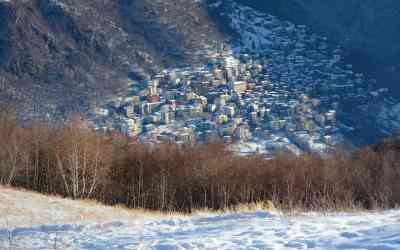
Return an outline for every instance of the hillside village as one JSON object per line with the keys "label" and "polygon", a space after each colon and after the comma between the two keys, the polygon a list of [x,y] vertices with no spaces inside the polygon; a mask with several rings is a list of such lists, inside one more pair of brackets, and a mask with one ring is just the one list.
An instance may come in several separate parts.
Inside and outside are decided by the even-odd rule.
{"label": "hillside village", "polygon": [[[172,141],[182,144],[202,143],[220,139],[227,143],[235,142],[231,149],[245,154],[260,153],[269,154],[277,150],[295,153],[310,152],[322,154],[329,152],[335,145],[343,143],[346,139],[344,135],[353,129],[350,124],[346,124],[337,118],[343,104],[361,106],[385,99],[387,89],[372,90],[374,79],[367,79],[363,74],[354,72],[351,64],[343,64],[341,48],[328,43],[327,39],[309,32],[305,26],[281,21],[272,16],[259,16],[251,8],[234,8],[238,12],[232,14],[232,25],[242,36],[242,43],[233,49],[222,43],[218,51],[211,55],[208,64],[198,68],[188,67],[164,70],[142,81],[131,81],[125,95],[105,105],[96,107],[95,113],[91,116],[91,120],[96,128],[103,131],[118,130],[125,134],[145,142],[158,143],[162,141]],[[254,27],[260,30],[254,31]]]}
{"label": "hillside village", "polygon": [[[92,65],[87,72],[94,84],[90,84],[83,78],[68,81],[73,87],[64,89],[62,81],[45,84],[21,85],[17,88],[7,84],[7,78],[0,76],[0,95],[12,96],[16,100],[20,100],[18,114],[21,119],[28,121],[46,119],[50,122],[58,121],[65,122],[71,113],[79,113],[100,131],[118,130],[139,140],[148,142],[173,141],[180,143],[193,143],[221,139],[227,142],[241,142],[231,150],[248,153],[280,151],[325,153],[338,144],[347,143],[361,145],[371,143],[377,138],[391,134],[393,129],[400,126],[400,105],[386,88],[377,88],[380,84],[361,73],[345,60],[346,51],[326,38],[310,31],[308,27],[281,20],[274,16],[259,12],[231,1],[214,1],[208,4],[187,2],[179,11],[171,7],[173,2],[147,1],[126,6],[136,11],[134,17],[125,19],[128,25],[140,23],[147,28],[149,42],[138,41],[138,36],[126,37],[124,29],[115,27],[114,16],[100,22],[105,25],[106,33],[125,47],[118,49],[118,60],[107,57],[114,68],[119,68],[124,72],[110,74],[104,67]],[[200,24],[195,32],[190,32],[191,25],[174,26],[175,21],[167,17],[180,12],[186,13],[179,23],[183,23],[194,12]],[[206,6],[211,16],[213,12],[227,24],[225,42],[207,11]],[[176,37],[181,37],[179,44],[184,45],[183,60],[173,56],[177,48],[162,49],[164,45],[172,44]],[[174,57],[178,63],[166,66],[155,62]],[[137,44],[154,44],[155,48],[151,53]],[[53,69],[49,75],[56,80],[60,77],[59,70]],[[147,64],[157,66],[148,72],[141,68]],[[168,36],[156,35],[162,30],[170,31]],[[83,60],[76,58],[70,63],[73,67]],[[57,5],[52,8],[74,15],[66,10]],[[131,57],[141,59],[134,63],[129,63]],[[91,76],[101,76],[101,83]],[[104,45],[115,44],[104,40]],[[156,60],[153,54],[160,55],[160,59]],[[78,70],[82,74],[87,70]],[[164,53],[159,54],[157,48]],[[159,12],[160,16],[153,15]],[[72,70],[73,75],[78,73]]]}

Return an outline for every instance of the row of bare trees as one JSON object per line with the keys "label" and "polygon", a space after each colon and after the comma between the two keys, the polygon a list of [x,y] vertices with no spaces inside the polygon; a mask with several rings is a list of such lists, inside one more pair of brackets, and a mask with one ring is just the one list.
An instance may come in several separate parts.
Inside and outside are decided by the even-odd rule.
{"label": "row of bare trees", "polygon": [[326,158],[313,155],[294,156],[290,155],[276,155],[273,160],[266,160],[259,156],[249,157],[240,157],[227,152],[222,144],[218,143],[193,147],[181,148],[173,144],[163,144],[156,147],[148,147],[142,144],[134,143],[128,138],[118,135],[100,135],[83,125],[78,119],[63,128],[55,128],[43,124],[19,125],[9,111],[0,112],[0,184],[26,188],[48,194],[56,194],[75,199],[94,199],[109,204],[123,204],[127,207],[190,212],[199,208],[222,209],[230,208],[236,205],[272,201],[276,206],[289,209],[297,208],[314,209],[382,208],[394,207],[400,203],[400,152],[393,147],[376,150],[368,148],[353,152],[339,152]]}

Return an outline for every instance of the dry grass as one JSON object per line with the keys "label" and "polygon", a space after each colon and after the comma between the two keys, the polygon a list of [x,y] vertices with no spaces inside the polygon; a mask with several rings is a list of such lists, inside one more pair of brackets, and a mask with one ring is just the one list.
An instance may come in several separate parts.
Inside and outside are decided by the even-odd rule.
{"label": "dry grass", "polygon": [[148,218],[156,219],[159,218],[180,218],[186,216],[185,214],[176,212],[172,213],[159,211],[153,211],[142,209],[131,209],[122,205],[110,206],[106,206],[94,200],[73,200],[64,198],[59,196],[45,195],[27,190],[0,186],[0,197],[1,201],[0,208],[0,227],[11,229],[21,227],[32,227],[36,225],[51,224],[63,224],[78,223],[87,221],[106,222],[123,219],[125,221],[133,221]]}

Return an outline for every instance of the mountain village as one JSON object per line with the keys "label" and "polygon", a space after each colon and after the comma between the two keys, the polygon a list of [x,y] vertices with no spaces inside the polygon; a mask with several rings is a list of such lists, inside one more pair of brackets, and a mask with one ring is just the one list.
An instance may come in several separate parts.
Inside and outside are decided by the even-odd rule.
{"label": "mountain village", "polygon": [[[342,63],[342,50],[328,43],[326,38],[310,33],[305,26],[281,21],[272,16],[259,16],[245,8],[233,8],[239,13],[233,13],[237,18],[232,17],[232,25],[242,36],[243,43],[233,50],[223,44],[210,58],[209,63],[200,67],[188,67],[164,70],[142,81],[131,81],[125,95],[97,108],[90,120],[98,130],[107,131],[117,130],[138,140],[151,143],[171,141],[181,144],[205,143],[216,140],[232,143],[232,150],[244,154],[262,153],[269,155],[275,151],[284,151],[299,154],[306,152],[326,154],[337,145],[345,142],[345,134],[353,129],[351,125],[345,123],[338,119],[343,104],[361,107],[384,99],[387,89],[372,90],[373,79],[368,80],[363,74],[354,72],[352,65]],[[258,31],[253,28],[258,27]]]}

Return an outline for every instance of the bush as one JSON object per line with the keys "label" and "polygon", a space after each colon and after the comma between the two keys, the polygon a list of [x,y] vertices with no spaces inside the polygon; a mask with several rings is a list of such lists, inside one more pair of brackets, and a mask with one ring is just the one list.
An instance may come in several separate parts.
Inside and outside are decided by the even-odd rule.
{"label": "bush", "polygon": [[396,206],[400,203],[400,162],[399,147],[391,147],[368,148],[351,152],[339,151],[325,158],[315,155],[277,155],[271,160],[265,160],[261,156],[241,157],[228,152],[220,142],[207,145],[188,146],[181,148],[174,144],[161,144],[156,147],[149,147],[117,134],[109,135],[100,135],[87,128],[77,119],[62,128],[53,128],[43,125],[19,126],[13,118],[0,116],[0,138],[2,138],[0,152],[0,184],[26,188],[48,194],[56,194],[75,199],[94,199],[109,204],[123,204],[131,208],[138,208],[190,212],[196,209],[227,209],[240,204],[265,203],[272,201],[276,207],[287,209],[313,209],[317,210],[359,208],[388,208]]}

